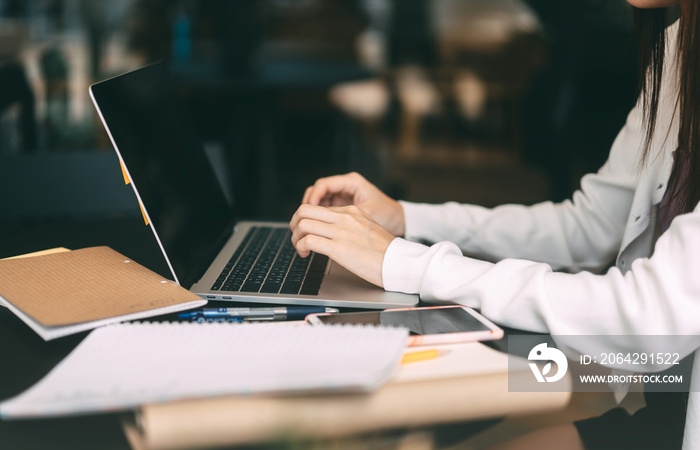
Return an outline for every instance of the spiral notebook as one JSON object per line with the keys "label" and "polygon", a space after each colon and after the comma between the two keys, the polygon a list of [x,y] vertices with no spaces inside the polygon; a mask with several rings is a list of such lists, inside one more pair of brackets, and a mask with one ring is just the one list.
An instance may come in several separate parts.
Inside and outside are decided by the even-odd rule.
{"label": "spiral notebook", "polygon": [[0,417],[5,419],[67,415],[130,409],[144,404],[231,394],[285,393],[303,391],[372,391],[388,380],[397,369],[407,342],[406,329],[353,326],[319,327],[264,324],[125,323],[100,328],[94,331],[43,379],[22,394],[0,404]]}

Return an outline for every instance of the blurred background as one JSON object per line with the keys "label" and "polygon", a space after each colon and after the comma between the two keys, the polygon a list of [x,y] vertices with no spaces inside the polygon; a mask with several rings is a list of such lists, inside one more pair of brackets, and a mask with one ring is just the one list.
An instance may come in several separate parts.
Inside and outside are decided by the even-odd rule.
{"label": "blurred background", "polygon": [[[507,202],[531,203],[569,198],[584,173],[598,170],[636,97],[636,58],[630,8],[624,0],[0,0],[0,257],[59,246],[108,245],[160,273],[169,274],[151,232],[145,227],[132,188],[124,184],[117,157],[89,99],[88,85],[154,61],[165,60],[175,80],[183,102],[192,117],[223,188],[239,216],[288,220],[302,197],[304,189],[320,176],[357,170],[394,197],[423,202],[461,201],[491,206]],[[561,423],[597,414],[614,405],[611,395],[575,395],[571,408],[553,415],[507,420],[473,442],[476,447],[545,424]],[[639,406],[640,398],[630,394],[631,409]]]}
{"label": "blurred background", "polygon": [[0,0],[0,173],[3,199],[0,218],[14,220],[52,216],[136,214],[134,196],[117,183],[116,157],[88,96],[88,85],[159,59],[167,62],[225,189],[241,215],[287,220],[295,209],[305,188],[319,176],[357,170],[392,195],[409,200],[435,202],[454,200],[489,205],[567,198],[578,185],[579,176],[600,166],[635,97],[636,62],[629,8],[624,0],[35,0]]}

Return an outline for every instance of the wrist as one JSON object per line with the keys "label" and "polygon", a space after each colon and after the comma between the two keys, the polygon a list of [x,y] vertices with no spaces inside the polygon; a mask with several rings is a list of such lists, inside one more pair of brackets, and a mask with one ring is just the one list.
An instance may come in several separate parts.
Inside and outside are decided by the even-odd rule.
{"label": "wrist", "polygon": [[391,215],[392,221],[391,225],[387,228],[395,237],[401,237],[405,235],[405,216],[403,207],[399,201],[393,200],[393,210]]}

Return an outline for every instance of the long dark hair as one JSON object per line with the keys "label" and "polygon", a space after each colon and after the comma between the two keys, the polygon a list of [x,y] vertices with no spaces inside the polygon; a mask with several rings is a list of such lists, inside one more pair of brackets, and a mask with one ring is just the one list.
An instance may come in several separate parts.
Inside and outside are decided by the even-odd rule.
{"label": "long dark hair", "polygon": [[[679,122],[678,147],[674,154],[674,162],[666,193],[673,207],[659,213],[668,218],[692,211],[700,200],[700,124],[700,3],[696,0],[681,0],[677,48],[678,56],[678,79],[679,93],[677,118]],[[665,28],[668,22],[669,9],[635,9],[634,14],[640,53],[640,87],[644,108],[644,117],[648,126],[645,146],[643,150],[643,161],[649,160],[651,149],[651,140],[655,132],[666,44]]]}

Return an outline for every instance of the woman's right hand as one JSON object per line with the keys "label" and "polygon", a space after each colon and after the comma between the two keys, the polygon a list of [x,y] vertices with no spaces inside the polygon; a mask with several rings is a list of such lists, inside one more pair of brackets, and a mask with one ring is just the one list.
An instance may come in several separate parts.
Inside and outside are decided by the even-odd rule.
{"label": "woman's right hand", "polygon": [[403,236],[405,232],[405,225],[403,208],[399,202],[389,197],[359,174],[354,172],[348,174],[332,176],[319,179],[311,186],[306,189],[303,199],[301,204],[307,204],[323,206],[342,206],[355,205],[364,211],[384,228],[395,236]]}

